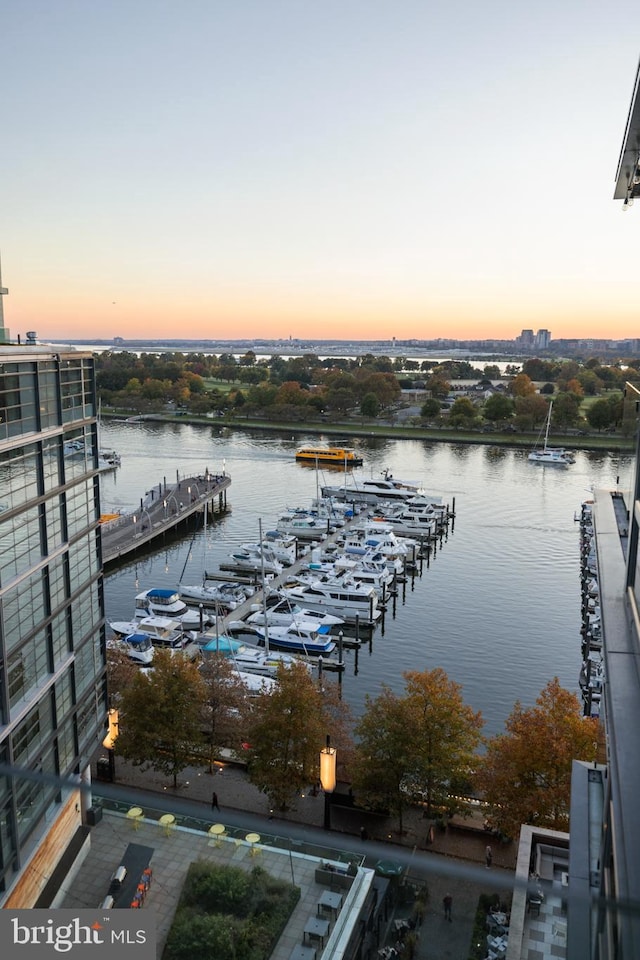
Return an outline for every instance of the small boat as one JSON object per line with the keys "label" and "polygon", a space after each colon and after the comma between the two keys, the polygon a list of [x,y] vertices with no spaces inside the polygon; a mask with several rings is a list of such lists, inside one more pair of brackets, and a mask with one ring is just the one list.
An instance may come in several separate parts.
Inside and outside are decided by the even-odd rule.
{"label": "small boat", "polygon": [[187,605],[181,600],[178,591],[162,588],[152,588],[138,594],[135,599],[135,616],[140,618],[154,615],[170,617],[180,619],[187,611]]}
{"label": "small boat", "polygon": [[296,451],[295,457],[298,462],[304,462],[314,464],[333,464],[341,467],[358,466],[362,465],[363,459],[353,449],[338,447],[306,446]]}
{"label": "small boat", "polygon": [[542,447],[538,447],[531,451],[528,456],[529,462],[538,463],[545,465],[564,466],[572,465],[575,461],[573,455],[561,448],[548,447],[548,437],[551,420],[553,401],[550,401],[544,434],[544,441]]}
{"label": "small boat", "polygon": [[198,585],[191,585],[179,584],[180,597],[203,604],[206,606],[221,607],[232,610],[247,599],[248,594],[242,586],[235,583],[224,581],[215,585],[208,582]]}
{"label": "small boat", "polygon": [[230,554],[221,569],[247,574],[255,574],[260,575],[264,574],[281,575],[284,566],[276,559],[267,555],[266,549],[250,549],[248,545],[244,545]]}
{"label": "small boat", "polygon": [[132,628],[136,636],[147,636],[151,644],[156,648],[169,650],[173,654],[181,653],[193,660],[200,656],[199,646],[194,642],[194,635],[183,631],[176,621],[169,617],[147,617],[131,623],[114,621],[109,624],[111,628],[118,637],[128,633],[128,628]]}
{"label": "small boat", "polygon": [[259,626],[240,620],[227,623],[225,631],[235,639],[270,652],[272,648],[312,656],[327,655],[335,649],[335,642],[329,634],[330,626],[304,622],[281,626]]}
{"label": "small boat", "polygon": [[127,656],[142,667],[147,667],[151,665],[154,656],[155,650],[148,635],[144,633],[131,633],[124,636],[118,636],[107,642],[107,646],[113,649],[120,649],[126,652]]}
{"label": "small boat", "polygon": [[319,625],[338,626],[344,623],[343,618],[325,613],[303,608],[276,593],[267,596],[263,604],[252,605],[252,612],[245,618],[246,622],[255,626],[287,626],[292,623],[303,621],[309,622]]}
{"label": "small boat", "polygon": [[314,517],[306,513],[302,514],[296,513],[281,516],[277,523],[277,528],[280,533],[291,535],[298,539],[307,540],[320,540],[327,536],[331,529],[331,521]]}
{"label": "small boat", "polygon": [[328,583],[320,580],[316,580],[311,583],[286,588],[281,591],[284,596],[301,606],[336,615],[352,622],[357,619],[362,623],[374,623],[381,617],[381,612],[378,608],[378,595],[374,589],[360,584],[343,582],[339,583]]}
{"label": "small boat", "polygon": [[260,645],[269,645],[280,649],[293,651],[313,656],[326,655],[331,653],[335,648],[335,642],[329,634],[330,627],[326,625],[317,625],[299,622],[287,626],[255,627]]}
{"label": "small boat", "polygon": [[295,663],[305,662],[288,654],[280,652],[268,652],[260,648],[248,646],[241,641],[223,635],[209,640],[201,649],[204,660],[216,654],[221,654],[233,662],[237,670],[258,675],[275,677],[281,665],[288,668]]}

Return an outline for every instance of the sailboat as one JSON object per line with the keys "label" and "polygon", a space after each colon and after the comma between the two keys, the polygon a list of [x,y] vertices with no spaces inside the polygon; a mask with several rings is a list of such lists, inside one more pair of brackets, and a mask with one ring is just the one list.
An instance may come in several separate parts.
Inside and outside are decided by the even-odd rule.
{"label": "sailboat", "polygon": [[550,401],[544,434],[544,442],[542,447],[538,446],[528,454],[528,459],[530,462],[539,463],[548,465],[567,466],[575,462],[573,455],[562,448],[553,448],[548,446],[548,437],[551,421],[553,401]]}

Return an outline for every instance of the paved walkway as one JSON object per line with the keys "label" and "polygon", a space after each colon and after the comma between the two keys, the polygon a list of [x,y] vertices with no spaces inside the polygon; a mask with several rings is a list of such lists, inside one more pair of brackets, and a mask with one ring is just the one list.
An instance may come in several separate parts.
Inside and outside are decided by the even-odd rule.
{"label": "paved walkway", "polygon": [[[245,770],[230,765],[217,767],[213,775],[193,767],[184,771],[177,792],[164,777],[151,771],[144,773],[119,758],[116,762],[116,783],[95,785],[97,790],[143,807],[169,811],[187,818],[195,816],[244,830],[290,838],[292,842],[303,842],[359,854],[365,857],[365,865],[373,868],[379,859],[391,859],[404,865],[407,877],[427,883],[429,897],[415,960],[467,960],[479,893],[495,893],[503,899],[508,895],[513,879],[514,844],[502,845],[492,842],[493,866],[488,871],[484,864],[487,835],[462,828],[448,828],[444,833],[436,832],[433,843],[427,843],[427,823],[419,808],[410,810],[405,818],[405,830],[401,837],[394,821],[339,806],[331,807],[331,833],[322,830],[325,797],[310,795],[300,798],[297,809],[282,816],[275,815],[263,794],[250,784]],[[162,915],[162,936],[166,936],[179,894],[181,882],[189,863],[198,856],[186,840],[179,846],[171,837],[171,873],[165,873],[160,911]],[[386,929],[381,931],[380,946],[395,943],[393,919],[411,913],[412,904],[399,904]],[[450,924],[444,917],[442,899],[447,892],[453,896],[453,919]],[[211,810],[211,800],[215,789],[220,810]],[[365,828],[369,839],[363,841],[360,834],[361,827]],[[147,827],[158,837],[158,828]]]}

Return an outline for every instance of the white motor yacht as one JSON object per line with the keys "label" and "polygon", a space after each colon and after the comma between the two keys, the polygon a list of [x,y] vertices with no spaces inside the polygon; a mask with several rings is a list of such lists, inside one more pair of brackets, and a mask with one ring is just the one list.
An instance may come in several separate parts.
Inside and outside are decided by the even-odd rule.
{"label": "white motor yacht", "polygon": [[143,633],[131,633],[124,636],[116,636],[107,642],[107,648],[123,650],[130,659],[142,667],[149,667],[154,659],[155,649],[148,635]]}
{"label": "white motor yacht", "polygon": [[342,616],[346,621],[354,622],[357,618],[363,624],[374,623],[380,618],[381,612],[378,608],[378,595],[374,589],[360,584],[345,582],[325,582],[319,579],[309,583],[286,588],[281,591],[284,596],[303,607]]}
{"label": "white motor yacht", "polygon": [[202,585],[193,585],[179,584],[180,596],[192,602],[202,603],[206,606],[217,607],[223,607],[228,610],[232,610],[247,599],[248,593],[242,585],[225,581],[218,583],[209,582],[205,581]]}
{"label": "white motor yacht", "polygon": [[252,606],[252,611],[245,619],[247,623],[258,626],[287,626],[292,623],[303,621],[309,622],[319,625],[338,626],[344,623],[344,619],[340,617],[323,612],[316,611],[301,607],[279,594],[275,593],[268,596],[262,604],[256,604]]}

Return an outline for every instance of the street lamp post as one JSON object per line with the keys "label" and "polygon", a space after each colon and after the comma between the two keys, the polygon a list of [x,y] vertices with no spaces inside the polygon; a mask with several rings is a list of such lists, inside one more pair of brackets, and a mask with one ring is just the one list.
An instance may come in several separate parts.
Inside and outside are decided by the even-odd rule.
{"label": "street lamp post", "polygon": [[335,789],[336,783],[336,749],[330,746],[330,735],[326,736],[326,746],[320,750],[320,780],[322,788],[324,792],[324,830],[330,830],[330,797]]}
{"label": "street lamp post", "polygon": [[115,777],[115,757],[114,750],[115,744],[118,734],[118,727],[119,719],[118,710],[114,708],[110,708],[108,712],[108,718],[109,726],[108,731],[102,742],[103,746],[107,751],[109,766],[109,781],[114,783]]}

